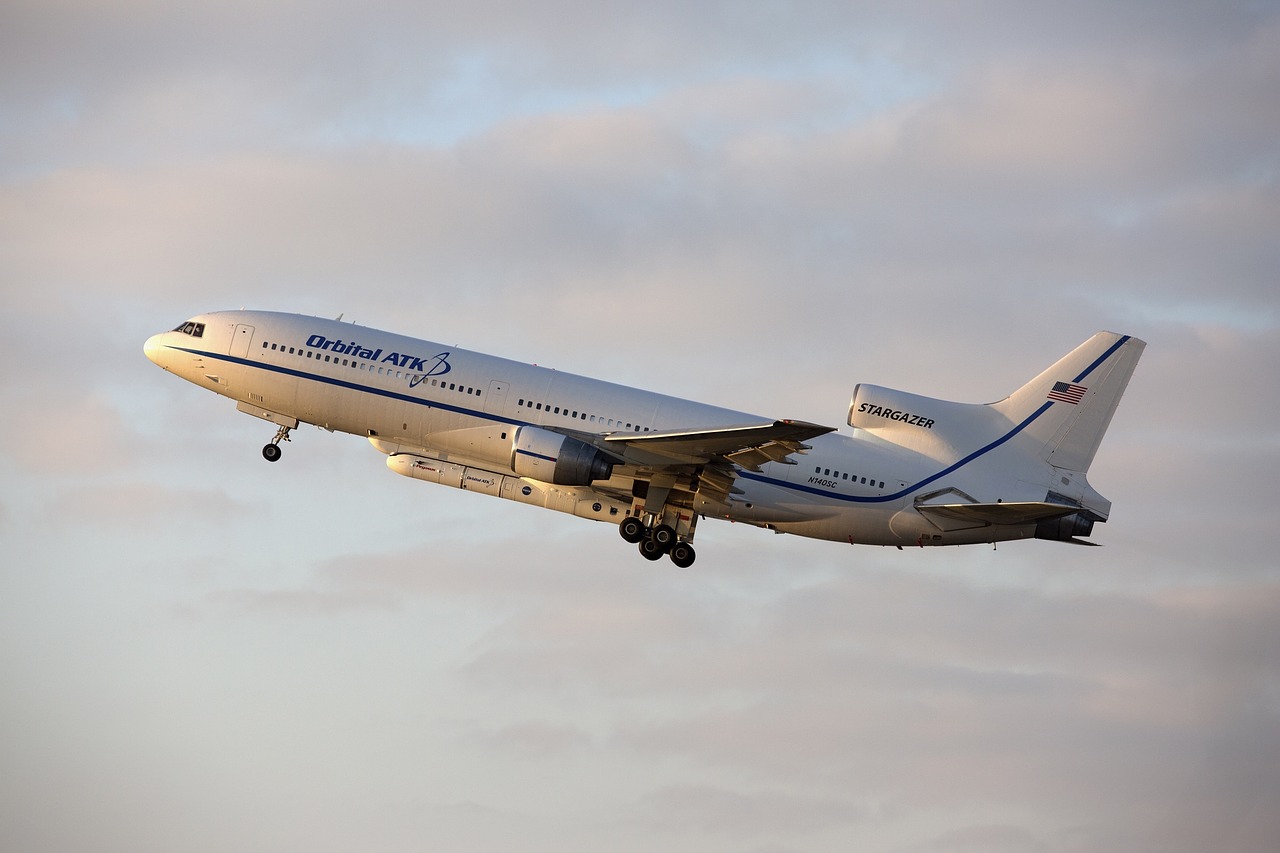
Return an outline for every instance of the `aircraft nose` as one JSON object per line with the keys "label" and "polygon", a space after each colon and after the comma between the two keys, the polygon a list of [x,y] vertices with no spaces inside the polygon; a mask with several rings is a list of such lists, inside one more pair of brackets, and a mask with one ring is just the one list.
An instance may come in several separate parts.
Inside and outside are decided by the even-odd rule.
{"label": "aircraft nose", "polygon": [[144,344],[144,353],[149,360],[163,367],[165,366],[161,360],[161,355],[164,349],[165,349],[161,341],[162,335],[158,334],[148,338]]}

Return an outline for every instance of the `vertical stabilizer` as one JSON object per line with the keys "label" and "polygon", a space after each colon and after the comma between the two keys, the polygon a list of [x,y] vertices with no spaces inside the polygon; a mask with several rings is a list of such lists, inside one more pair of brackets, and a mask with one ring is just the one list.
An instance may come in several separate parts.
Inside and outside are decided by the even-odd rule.
{"label": "vertical stabilizer", "polygon": [[1145,346],[1145,341],[1111,332],[1099,332],[1006,399],[990,405],[1014,423],[1030,422],[1018,437],[1019,443],[1055,467],[1066,471],[1086,472],[1110,423],[1116,408]]}

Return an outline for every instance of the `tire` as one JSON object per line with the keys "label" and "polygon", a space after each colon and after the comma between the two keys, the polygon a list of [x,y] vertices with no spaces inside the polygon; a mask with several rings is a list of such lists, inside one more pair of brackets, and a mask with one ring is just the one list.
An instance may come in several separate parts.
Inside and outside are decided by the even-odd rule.
{"label": "tire", "polygon": [[655,561],[661,558],[664,554],[664,550],[657,545],[652,538],[645,537],[639,543],[639,551],[644,558],[651,561]]}
{"label": "tire", "polygon": [[670,525],[662,524],[654,528],[652,532],[651,537],[658,546],[664,553],[670,550],[676,543],[676,532]]}
{"label": "tire", "polygon": [[696,559],[696,554],[692,546],[685,542],[680,542],[673,546],[670,551],[670,559],[678,568],[685,569],[690,567]]}
{"label": "tire", "polygon": [[263,447],[262,452],[263,457],[269,462],[276,462],[282,457],[282,451],[277,444],[268,444]]}
{"label": "tire", "polygon": [[645,528],[638,518],[632,516],[623,519],[619,525],[619,533],[625,541],[635,544],[645,537]]}

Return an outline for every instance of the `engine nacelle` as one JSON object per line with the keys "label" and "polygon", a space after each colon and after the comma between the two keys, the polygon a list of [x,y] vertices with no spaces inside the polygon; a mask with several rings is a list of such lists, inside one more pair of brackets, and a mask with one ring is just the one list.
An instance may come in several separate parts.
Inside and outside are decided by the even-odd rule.
{"label": "engine nacelle", "polygon": [[519,476],[557,485],[589,485],[592,481],[608,479],[612,475],[613,462],[604,454],[585,442],[554,432],[536,427],[521,426],[513,434],[511,468]]}

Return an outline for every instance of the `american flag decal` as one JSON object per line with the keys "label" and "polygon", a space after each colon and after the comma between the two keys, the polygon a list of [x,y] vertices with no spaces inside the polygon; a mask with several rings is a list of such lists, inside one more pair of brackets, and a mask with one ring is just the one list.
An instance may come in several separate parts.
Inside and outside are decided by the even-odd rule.
{"label": "american flag decal", "polygon": [[1085,386],[1064,382],[1057,382],[1047,396],[1048,399],[1074,404],[1078,404],[1082,398],[1087,389]]}

